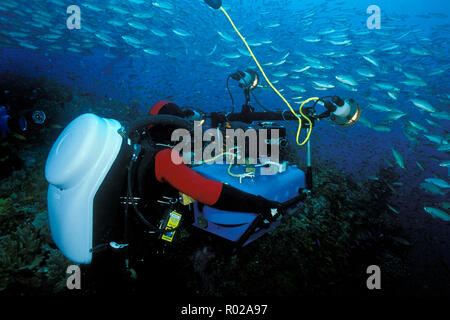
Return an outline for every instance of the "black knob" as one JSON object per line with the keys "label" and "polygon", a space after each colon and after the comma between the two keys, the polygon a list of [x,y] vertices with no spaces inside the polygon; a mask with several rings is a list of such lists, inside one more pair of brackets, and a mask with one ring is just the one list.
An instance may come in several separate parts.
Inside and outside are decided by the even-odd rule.
{"label": "black knob", "polygon": [[332,100],[335,104],[339,106],[343,106],[345,104],[344,100],[337,96],[334,96],[332,99]]}
{"label": "black knob", "polygon": [[222,5],[222,0],[204,0],[206,4],[208,4],[211,8],[215,9],[219,9]]}

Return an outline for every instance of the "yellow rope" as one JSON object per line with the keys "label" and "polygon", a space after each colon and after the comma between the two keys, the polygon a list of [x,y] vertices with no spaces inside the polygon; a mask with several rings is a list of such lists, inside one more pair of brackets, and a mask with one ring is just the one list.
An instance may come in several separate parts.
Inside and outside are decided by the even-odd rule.
{"label": "yellow rope", "polygon": [[292,113],[299,121],[299,125],[297,133],[296,141],[298,145],[304,145],[308,140],[312,131],[312,124],[309,118],[302,113],[302,109],[303,105],[310,101],[316,99],[320,98],[312,98],[305,100],[302,104],[300,108],[300,112],[302,116],[306,118],[310,125],[310,130],[308,130],[308,134],[306,139],[301,143],[298,142],[298,139],[302,125],[302,120],[294,110],[289,103],[279,91],[275,88],[266,75],[263,69],[259,63],[245,39],[241,34],[235,25],[233,21],[224,8],[220,7],[222,11],[226,16],[230,22],[236,32],[242,40],[246,46],[249,52],[253,58],[264,77],[267,82],[271,87],[279,96],[285,103],[289,108]]}

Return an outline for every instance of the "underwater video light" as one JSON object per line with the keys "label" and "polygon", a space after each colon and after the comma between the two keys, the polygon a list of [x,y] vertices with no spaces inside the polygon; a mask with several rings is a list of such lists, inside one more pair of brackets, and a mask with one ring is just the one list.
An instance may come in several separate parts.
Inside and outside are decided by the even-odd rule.
{"label": "underwater video light", "polygon": [[222,1],[220,0],[204,0],[206,4],[208,4],[211,8],[215,9],[219,9],[222,5]]}
{"label": "underwater video light", "polygon": [[250,97],[250,92],[258,86],[259,82],[259,77],[256,71],[248,69],[244,72],[239,70],[236,72],[228,75],[226,83],[226,87],[232,101],[232,112],[234,112],[234,108],[235,106],[233,97],[229,88],[229,79],[231,78],[234,80],[238,81],[238,85],[244,90],[245,99],[246,101],[243,107],[243,110],[255,110],[249,105]]}
{"label": "underwater video light", "polygon": [[[337,96],[329,96],[320,98],[316,101],[312,109],[314,109],[314,107],[320,100],[326,109],[326,111],[318,115],[313,116],[315,119],[319,119],[330,118],[332,121],[341,126],[351,126],[359,120],[361,113],[361,108],[353,99],[349,98],[344,100]],[[331,98],[331,100],[324,100],[328,98]]]}
{"label": "underwater video light", "polygon": [[336,110],[333,112],[331,112],[330,119],[337,124],[341,126],[350,126],[357,122],[360,117],[361,113],[361,108],[352,98],[343,100],[340,98],[336,97],[336,99],[333,99],[333,103],[336,107]]}
{"label": "underwater video light", "polygon": [[256,88],[259,83],[259,79],[258,75],[255,70],[248,69],[244,72],[242,71],[238,71],[230,76],[230,77],[239,82],[239,86],[242,88],[250,91]]}

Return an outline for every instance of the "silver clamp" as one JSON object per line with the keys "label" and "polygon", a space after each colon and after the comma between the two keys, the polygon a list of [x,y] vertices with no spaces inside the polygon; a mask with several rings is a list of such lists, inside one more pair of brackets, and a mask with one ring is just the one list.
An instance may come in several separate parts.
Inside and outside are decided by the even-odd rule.
{"label": "silver clamp", "polygon": [[122,128],[119,128],[117,132],[118,132],[118,134],[124,138],[128,138],[126,131],[124,127],[120,127]]}
{"label": "silver clamp", "polygon": [[137,144],[136,143],[133,147],[133,150],[132,161],[136,162],[139,156],[142,149],[141,145]]}
{"label": "silver clamp", "polygon": [[303,193],[307,196],[309,196],[310,195],[312,191],[308,189],[303,189],[302,192]]}
{"label": "silver clamp", "polygon": [[180,200],[177,198],[173,198],[165,196],[162,196],[163,200],[157,200],[158,203],[165,204],[175,204]]}
{"label": "silver clamp", "polygon": [[[141,198],[139,197],[133,197],[132,199],[129,197],[122,197],[124,196],[120,197],[120,203],[123,204],[132,205],[133,203],[133,202],[137,204]],[[133,201],[131,200],[133,199]]]}
{"label": "silver clamp", "polygon": [[128,246],[128,244],[119,244],[113,241],[108,244],[112,247],[110,248],[117,249],[122,249]]}

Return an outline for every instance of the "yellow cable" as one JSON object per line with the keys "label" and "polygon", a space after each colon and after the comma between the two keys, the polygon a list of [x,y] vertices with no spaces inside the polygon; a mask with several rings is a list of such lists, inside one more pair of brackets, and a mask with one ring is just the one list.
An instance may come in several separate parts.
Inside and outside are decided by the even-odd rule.
{"label": "yellow cable", "polygon": [[233,157],[228,168],[227,172],[230,176],[240,178],[243,176],[247,175],[245,174],[235,174],[231,172],[231,168],[233,165],[234,160],[236,155],[232,153],[228,152],[224,152],[216,156],[211,159],[205,160],[202,162],[206,163],[215,161],[216,159],[225,155],[229,155]]}
{"label": "yellow cable", "polygon": [[302,125],[302,120],[294,110],[289,103],[279,91],[275,88],[266,75],[263,69],[259,63],[245,39],[241,34],[235,25],[233,21],[224,8],[220,6],[220,8],[226,16],[230,22],[236,32],[242,40],[246,46],[249,52],[253,58],[264,77],[267,82],[271,87],[287,105],[294,116],[296,116],[299,121],[299,126],[296,141],[298,145],[302,145],[306,143],[310,136],[312,129],[311,120],[301,113],[301,109],[303,105],[310,101],[314,99],[319,99],[317,98],[311,98],[302,103],[300,110],[301,115],[306,118],[310,125],[310,129],[308,132],[307,138],[301,143],[297,142]]}
{"label": "yellow cable", "polygon": [[296,138],[296,141],[298,145],[302,145],[306,143],[308,140],[311,134],[312,130],[312,123],[310,119],[303,114],[302,109],[305,104],[313,100],[317,100],[320,98],[316,97],[312,97],[302,102],[300,108],[299,107],[299,112],[302,116],[306,118],[310,126],[310,130],[308,130],[308,133],[306,138],[303,143],[300,144],[298,141],[299,133],[300,135],[301,126],[299,126]]}

